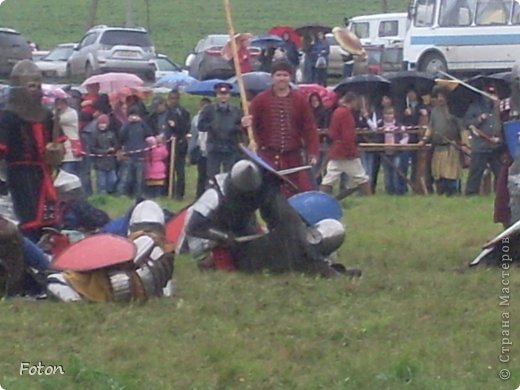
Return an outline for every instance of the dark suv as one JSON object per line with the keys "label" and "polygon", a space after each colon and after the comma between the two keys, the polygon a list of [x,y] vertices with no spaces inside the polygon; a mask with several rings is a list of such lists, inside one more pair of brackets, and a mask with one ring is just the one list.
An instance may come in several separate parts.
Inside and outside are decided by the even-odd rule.
{"label": "dark suv", "polygon": [[0,28],[0,75],[5,76],[9,75],[14,65],[17,62],[24,59],[32,59],[32,50],[25,38],[21,34],[14,30],[6,28]]}

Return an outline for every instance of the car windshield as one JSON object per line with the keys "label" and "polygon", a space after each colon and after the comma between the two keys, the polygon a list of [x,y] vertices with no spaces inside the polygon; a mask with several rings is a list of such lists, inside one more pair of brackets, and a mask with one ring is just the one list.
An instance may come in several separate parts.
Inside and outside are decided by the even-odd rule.
{"label": "car windshield", "polygon": [[156,61],[159,71],[181,71],[180,67],[169,61],[168,59],[164,58],[157,58]]}
{"label": "car windshield", "polygon": [[104,33],[100,41],[101,44],[106,45],[114,46],[115,45],[123,45],[145,47],[151,47],[152,44],[147,33],[146,32],[123,30],[109,30]]}
{"label": "car windshield", "polygon": [[60,47],[53,49],[50,53],[43,58],[44,61],[67,61],[73,52],[73,47]]}

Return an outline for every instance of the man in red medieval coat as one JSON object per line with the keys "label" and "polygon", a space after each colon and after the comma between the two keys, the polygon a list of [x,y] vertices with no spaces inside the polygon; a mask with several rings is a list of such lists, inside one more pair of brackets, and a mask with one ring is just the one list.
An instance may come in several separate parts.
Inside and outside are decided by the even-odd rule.
{"label": "man in red medieval coat", "polygon": [[[290,63],[286,61],[278,61],[272,65],[272,87],[256,96],[251,103],[251,116],[243,118],[242,124],[245,126],[252,125],[254,138],[257,145],[257,153],[277,170],[283,170],[309,164],[315,166],[319,152],[319,142],[318,133],[311,108],[305,96],[297,91],[292,89],[290,85],[293,69]],[[315,185],[312,180],[310,170],[305,170],[286,176],[295,184],[300,192],[311,190]],[[283,191],[286,196],[292,195],[295,191],[287,186]]]}
{"label": "man in red medieval coat", "polygon": [[[17,63],[14,67],[11,74],[11,87],[7,105],[5,110],[0,116],[0,158],[5,159],[7,163],[7,183],[12,199],[15,213],[20,222],[20,230],[30,238],[38,239],[41,227],[52,225],[57,222],[57,196],[53,183],[51,161],[56,168],[63,153],[52,141],[53,124],[52,113],[42,105],[41,72],[31,60],[24,60]],[[61,141],[65,140],[57,138],[53,141]]]}

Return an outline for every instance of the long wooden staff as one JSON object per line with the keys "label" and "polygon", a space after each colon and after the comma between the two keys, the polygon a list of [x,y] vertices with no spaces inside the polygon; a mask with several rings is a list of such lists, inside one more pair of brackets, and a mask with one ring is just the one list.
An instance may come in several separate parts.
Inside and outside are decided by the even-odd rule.
{"label": "long wooden staff", "polygon": [[174,165],[176,149],[175,151],[176,136],[171,138],[170,153],[170,159],[169,174],[168,195],[171,198],[173,194],[173,186],[175,179],[175,163]]}
{"label": "long wooden staff", "polygon": [[[229,0],[223,0],[226,16],[227,24],[233,59],[236,75],[237,82],[239,87],[241,103],[242,103],[243,111],[245,116],[249,116],[249,109],[247,100],[246,96],[246,92],[239,61],[238,52],[237,46],[235,38],[235,33],[233,25],[230,2]],[[256,151],[257,146],[254,140],[252,126],[247,126],[247,132],[249,139],[249,148],[250,148]]]}
{"label": "long wooden staff", "polygon": [[494,101],[498,100],[498,97],[490,94],[475,87],[451,75],[445,72],[439,70],[438,72],[443,75],[450,78],[452,80],[456,81],[467,88],[490,99]]}

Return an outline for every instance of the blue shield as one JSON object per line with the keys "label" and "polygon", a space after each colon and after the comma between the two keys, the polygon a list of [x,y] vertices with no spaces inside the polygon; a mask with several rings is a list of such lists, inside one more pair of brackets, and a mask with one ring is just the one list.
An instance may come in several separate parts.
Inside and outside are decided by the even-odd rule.
{"label": "blue shield", "polygon": [[511,121],[503,123],[503,128],[505,141],[509,151],[512,157],[515,158],[520,151],[520,121]]}
{"label": "blue shield", "polygon": [[288,200],[291,205],[296,211],[311,227],[320,221],[329,218],[341,221],[343,215],[343,211],[341,205],[335,198],[328,194],[317,191],[309,191],[291,196]]}

